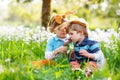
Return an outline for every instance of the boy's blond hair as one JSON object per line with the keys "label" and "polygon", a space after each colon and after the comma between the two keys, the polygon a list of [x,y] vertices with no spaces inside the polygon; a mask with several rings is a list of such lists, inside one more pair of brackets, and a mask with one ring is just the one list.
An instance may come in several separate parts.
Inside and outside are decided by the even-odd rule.
{"label": "boy's blond hair", "polygon": [[62,28],[66,28],[68,33],[70,31],[68,30],[73,30],[79,32],[79,31],[83,31],[84,35],[87,36],[88,36],[88,30],[87,32],[88,27],[88,23],[82,18],[78,19],[72,20],[70,22],[66,22],[64,23]]}

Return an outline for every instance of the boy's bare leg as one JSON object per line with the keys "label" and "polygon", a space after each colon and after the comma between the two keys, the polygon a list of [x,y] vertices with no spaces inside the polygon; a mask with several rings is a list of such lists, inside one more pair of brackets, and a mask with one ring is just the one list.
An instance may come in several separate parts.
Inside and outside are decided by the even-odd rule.
{"label": "boy's bare leg", "polygon": [[76,70],[80,70],[80,65],[77,61],[76,59],[76,61],[72,61],[70,62],[71,68],[73,71]]}
{"label": "boy's bare leg", "polygon": [[92,61],[88,62],[85,68],[85,72],[87,77],[91,77],[90,76],[97,68],[97,63]]}

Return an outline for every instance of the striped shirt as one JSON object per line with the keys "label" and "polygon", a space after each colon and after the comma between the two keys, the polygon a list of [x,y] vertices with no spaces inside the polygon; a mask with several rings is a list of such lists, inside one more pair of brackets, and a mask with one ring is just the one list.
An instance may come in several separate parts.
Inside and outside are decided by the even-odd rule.
{"label": "striped shirt", "polygon": [[88,61],[95,61],[96,63],[96,60],[89,59],[83,56],[79,55],[80,54],[79,51],[81,50],[85,50],[90,53],[93,54],[99,51],[100,51],[100,45],[97,41],[91,40],[87,37],[80,43],[75,43],[74,48],[74,56],[76,60],[77,58],[78,62],[82,62],[90,60]]}

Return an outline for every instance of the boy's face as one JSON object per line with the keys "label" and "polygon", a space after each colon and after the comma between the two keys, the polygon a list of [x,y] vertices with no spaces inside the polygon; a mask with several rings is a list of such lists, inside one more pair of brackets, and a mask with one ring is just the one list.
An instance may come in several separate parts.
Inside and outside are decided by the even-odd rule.
{"label": "boy's face", "polygon": [[69,30],[69,35],[73,42],[79,42],[82,37],[82,33],[72,30]]}
{"label": "boy's face", "polygon": [[66,30],[67,29],[59,29],[59,28],[55,30],[56,35],[60,38],[66,38],[66,33],[67,35]]}

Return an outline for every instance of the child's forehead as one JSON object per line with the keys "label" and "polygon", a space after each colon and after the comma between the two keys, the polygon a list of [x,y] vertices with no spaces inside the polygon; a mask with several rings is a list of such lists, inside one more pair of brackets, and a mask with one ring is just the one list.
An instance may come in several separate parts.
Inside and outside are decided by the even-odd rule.
{"label": "child's forehead", "polygon": [[62,26],[63,25],[59,25],[53,29],[55,30],[58,29],[56,30],[63,29]]}
{"label": "child's forehead", "polygon": [[70,29],[69,28],[69,33],[77,33],[77,31]]}

